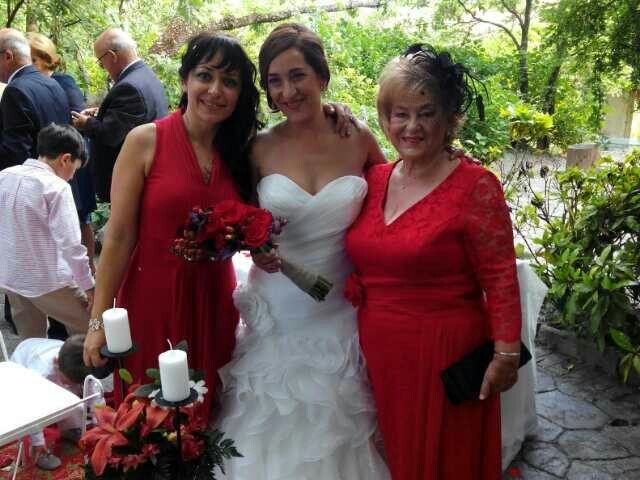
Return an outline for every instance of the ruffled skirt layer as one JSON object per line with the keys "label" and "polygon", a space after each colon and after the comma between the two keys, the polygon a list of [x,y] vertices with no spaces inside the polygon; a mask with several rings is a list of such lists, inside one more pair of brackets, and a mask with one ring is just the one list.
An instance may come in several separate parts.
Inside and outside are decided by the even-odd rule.
{"label": "ruffled skirt layer", "polygon": [[233,360],[220,371],[224,389],[220,419],[216,426],[232,439],[243,456],[225,463],[226,476],[220,477],[233,480],[389,480],[388,470],[373,442],[377,427],[374,405],[355,331],[349,338],[321,335],[312,335],[304,330],[287,334],[279,333],[268,311],[268,306],[256,293],[245,287],[240,287],[234,295],[235,302],[246,325],[239,336]]}

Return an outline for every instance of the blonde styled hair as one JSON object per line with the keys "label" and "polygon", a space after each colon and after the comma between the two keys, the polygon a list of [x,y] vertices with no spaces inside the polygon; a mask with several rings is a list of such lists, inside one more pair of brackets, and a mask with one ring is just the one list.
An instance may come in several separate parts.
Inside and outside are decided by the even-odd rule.
{"label": "blonde styled hair", "polygon": [[55,44],[47,37],[39,33],[33,32],[28,32],[26,35],[28,41],[31,48],[31,54],[41,59],[45,62],[45,67],[50,70],[54,70],[58,68],[62,58],[58,55]]}
{"label": "blonde styled hair", "polygon": [[424,48],[419,44],[409,47],[404,55],[392,59],[385,67],[379,79],[379,89],[377,100],[378,121],[383,130],[387,135],[393,104],[403,97],[409,94],[423,94],[428,91],[440,106],[448,125],[445,144],[450,145],[463,121],[465,112],[471,103],[474,91],[472,86],[466,79],[469,75],[467,68],[463,64],[453,62],[450,55],[446,52],[437,52],[431,47]]}

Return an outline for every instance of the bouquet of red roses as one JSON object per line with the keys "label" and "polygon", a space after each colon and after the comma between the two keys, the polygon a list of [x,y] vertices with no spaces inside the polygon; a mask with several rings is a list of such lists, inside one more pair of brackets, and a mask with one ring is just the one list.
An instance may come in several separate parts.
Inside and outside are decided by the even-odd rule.
{"label": "bouquet of red roses", "polygon": [[[286,224],[286,219],[274,218],[268,210],[259,208],[228,199],[211,208],[194,207],[190,212],[186,222],[180,229],[179,238],[175,239],[172,248],[173,253],[189,261],[213,261],[230,259],[237,251],[248,250],[253,253],[268,253],[273,247],[270,235],[279,235]],[[303,267],[281,257],[281,272],[303,291],[318,301],[323,301],[333,285],[320,275],[309,272]]]}

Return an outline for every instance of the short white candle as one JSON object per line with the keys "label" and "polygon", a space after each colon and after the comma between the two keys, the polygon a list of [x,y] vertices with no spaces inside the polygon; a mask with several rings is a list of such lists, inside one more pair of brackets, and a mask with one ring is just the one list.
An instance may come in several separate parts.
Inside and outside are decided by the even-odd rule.
{"label": "short white candle", "polygon": [[103,312],[102,316],[103,320],[107,346],[108,350],[113,353],[122,353],[132,349],[132,342],[127,311],[125,308],[112,308]]}
{"label": "short white candle", "polygon": [[184,400],[189,397],[190,393],[188,364],[186,352],[179,350],[169,350],[158,355],[162,395],[164,399],[170,402],[178,402]]}

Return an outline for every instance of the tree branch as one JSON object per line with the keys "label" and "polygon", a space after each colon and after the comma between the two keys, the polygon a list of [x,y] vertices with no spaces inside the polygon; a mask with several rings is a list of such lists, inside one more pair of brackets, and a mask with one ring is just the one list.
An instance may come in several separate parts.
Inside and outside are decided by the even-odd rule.
{"label": "tree branch", "polygon": [[511,7],[507,4],[506,0],[501,0],[501,2],[504,8],[511,14],[516,18],[522,28],[524,28],[524,23],[521,16],[517,11],[516,9]]}
{"label": "tree branch", "polygon": [[6,25],[7,28],[11,27],[13,22],[14,21],[17,14],[22,5],[24,4],[25,0],[19,0],[12,11],[10,11],[9,2],[7,2],[8,15]]}
{"label": "tree branch", "polygon": [[516,47],[516,49],[520,50],[520,44],[510,29],[503,25],[499,23],[490,21],[479,17],[466,6],[462,0],[457,0],[459,4],[465,11],[468,14],[475,20],[480,23],[483,23],[495,26],[503,30],[510,38],[513,42]]}
{"label": "tree branch", "polygon": [[212,32],[219,31],[231,30],[251,25],[276,22],[287,19],[293,16],[321,11],[326,12],[332,12],[348,10],[358,8],[378,8],[383,5],[384,0],[349,0],[341,3],[325,4],[315,5],[317,4],[304,5],[277,12],[261,13],[255,13],[239,17],[229,16],[203,27],[188,24],[184,19],[177,17],[173,20],[162,35],[150,48],[150,53],[174,54],[186,40],[194,34],[203,30]]}

